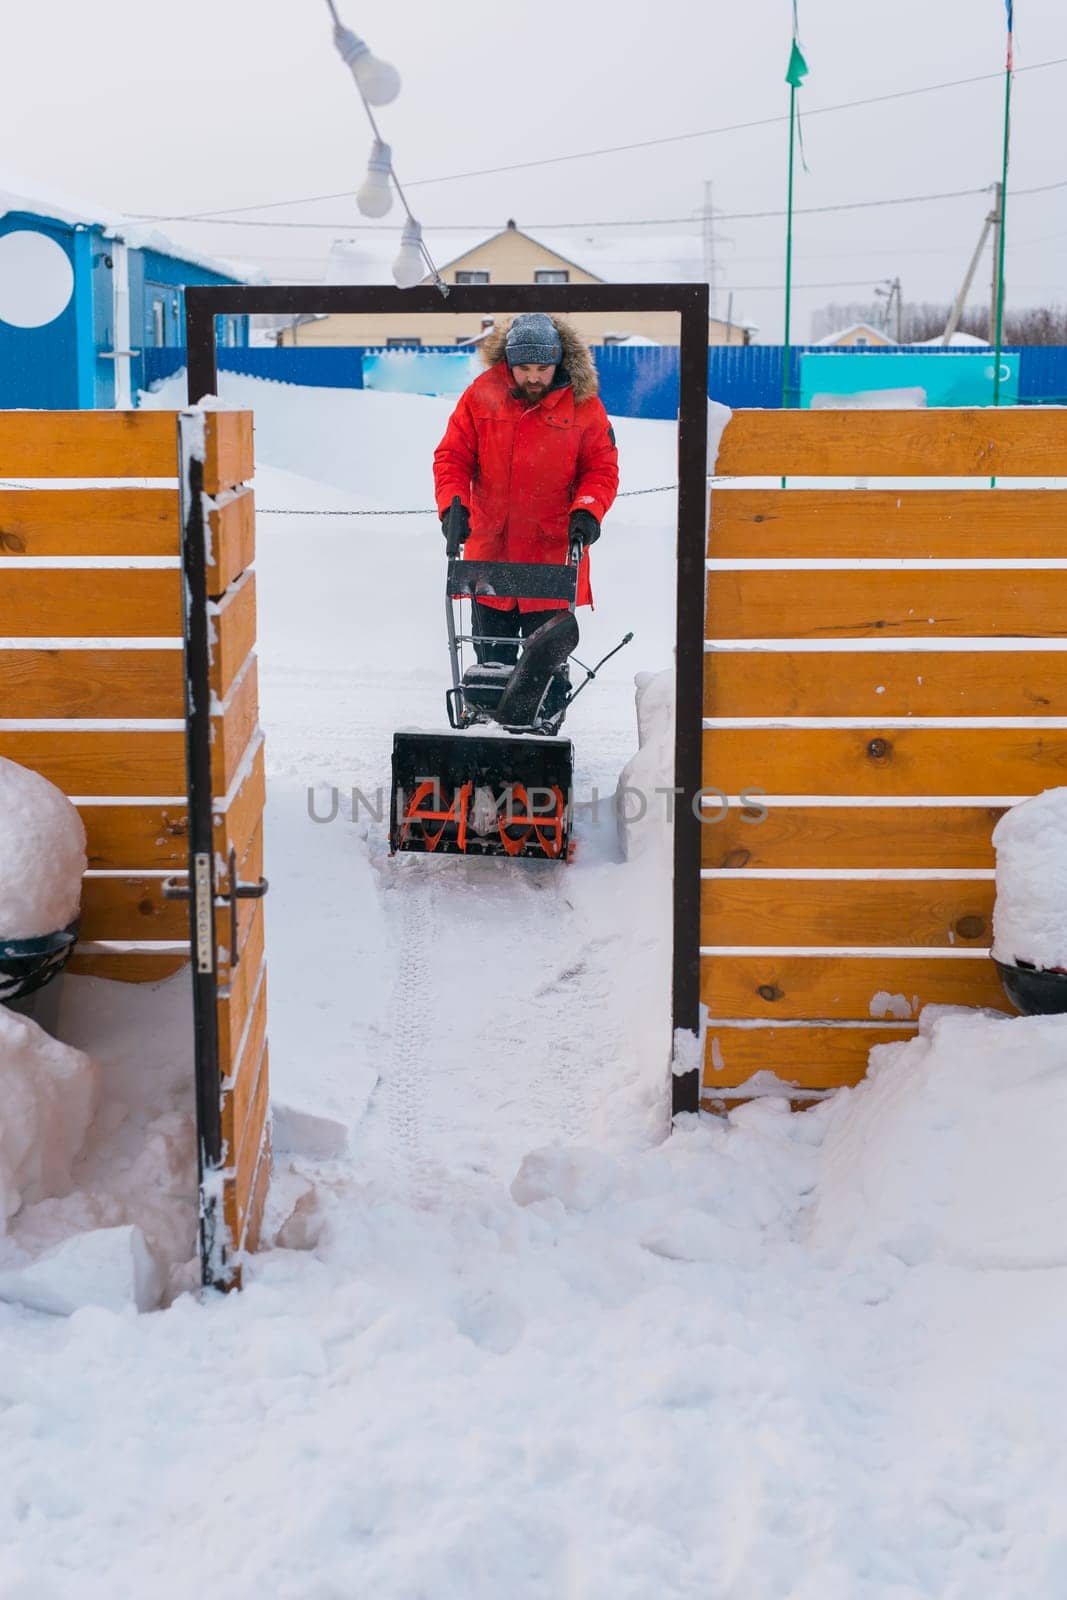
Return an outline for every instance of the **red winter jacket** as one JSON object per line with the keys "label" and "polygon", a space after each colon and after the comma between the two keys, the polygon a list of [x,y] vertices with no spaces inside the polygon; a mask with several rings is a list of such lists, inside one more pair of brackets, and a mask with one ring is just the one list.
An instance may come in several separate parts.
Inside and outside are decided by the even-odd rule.
{"label": "red winter jacket", "polygon": [[[577,401],[571,384],[552,389],[533,407],[512,395],[513,377],[502,359],[474,381],[461,397],[433,458],[437,507],[442,516],[456,495],[471,512],[471,535],[463,550],[468,560],[566,564],[569,514],[583,508],[601,521],[613,503],[618,485],[617,450],[604,406],[594,393]],[[588,552],[579,565],[577,604],[592,605]],[[562,609],[560,601],[519,600],[522,611]],[[513,600],[496,598],[481,602],[500,609],[512,609]]]}

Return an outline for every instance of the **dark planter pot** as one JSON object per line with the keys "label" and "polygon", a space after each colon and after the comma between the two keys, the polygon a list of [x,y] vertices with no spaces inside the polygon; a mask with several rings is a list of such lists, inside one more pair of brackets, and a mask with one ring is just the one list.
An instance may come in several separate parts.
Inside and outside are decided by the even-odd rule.
{"label": "dark planter pot", "polygon": [[1046,1015],[1067,1013],[1067,973],[1048,971],[1023,963],[1009,964],[994,960],[1002,986],[1009,1000],[1023,1015]]}
{"label": "dark planter pot", "polygon": [[78,934],[79,922],[77,918],[66,929],[28,939],[0,939],[0,1004],[20,999],[41,988],[57,976],[70,959]]}

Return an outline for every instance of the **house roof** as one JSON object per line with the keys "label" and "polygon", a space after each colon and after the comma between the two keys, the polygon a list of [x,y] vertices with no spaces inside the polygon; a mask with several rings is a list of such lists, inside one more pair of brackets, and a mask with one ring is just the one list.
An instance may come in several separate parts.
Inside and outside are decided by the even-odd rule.
{"label": "house roof", "polygon": [[214,257],[178,244],[156,228],[154,224],[136,221],[110,207],[84,201],[32,181],[0,174],[0,215],[16,212],[33,215],[72,227],[100,228],[105,236],[119,239],[132,248],[157,253],[239,281],[266,281],[263,274],[250,266]]}
{"label": "house roof", "polygon": [[473,243],[468,243],[462,253],[442,264],[440,270],[454,267],[458,262],[482,248],[511,233],[553,256],[567,267],[571,267],[595,277],[598,276],[591,268],[576,261],[557,244],[547,244],[543,238],[535,238],[521,229],[512,220],[504,228]]}
{"label": "house roof", "polygon": [[[704,276],[702,245],[694,235],[599,234],[587,229],[533,235],[516,227],[515,232],[566,266],[573,266],[605,283],[681,283],[702,281]],[[392,283],[391,265],[399,248],[400,222],[393,231],[367,232],[350,239],[335,239],[326,263],[324,282],[368,285]],[[423,231],[425,242],[440,271],[450,270],[461,260],[510,231],[506,228],[473,240],[470,233],[425,226]],[[737,327],[754,327],[738,314],[733,320]]]}
{"label": "house roof", "polygon": [[826,346],[835,344],[853,334],[862,333],[873,335],[878,342],[889,344],[893,343],[884,330],[876,328],[872,325],[865,322],[855,322],[815,342],[819,346]]}

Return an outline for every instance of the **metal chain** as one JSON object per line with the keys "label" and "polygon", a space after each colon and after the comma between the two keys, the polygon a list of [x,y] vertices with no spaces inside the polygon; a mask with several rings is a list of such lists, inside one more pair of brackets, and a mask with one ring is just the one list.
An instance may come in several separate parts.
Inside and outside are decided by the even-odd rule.
{"label": "metal chain", "polygon": [[[366,516],[395,516],[438,515],[436,508],[417,508],[369,510],[314,510],[298,508],[274,508],[256,506],[256,515]],[[678,488],[678,483],[620,492],[615,499],[671,492]],[[709,475],[708,482],[721,481]]]}

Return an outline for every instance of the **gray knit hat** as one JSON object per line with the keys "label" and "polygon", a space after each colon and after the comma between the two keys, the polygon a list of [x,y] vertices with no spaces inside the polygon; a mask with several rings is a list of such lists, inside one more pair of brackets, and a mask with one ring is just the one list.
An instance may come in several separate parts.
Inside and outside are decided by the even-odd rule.
{"label": "gray knit hat", "polygon": [[517,316],[513,321],[506,336],[505,353],[508,365],[512,367],[529,364],[553,365],[558,363],[563,352],[558,330],[548,315],[543,313],[528,313]]}

